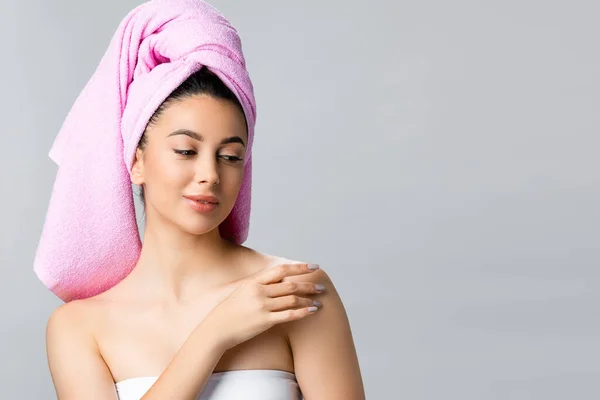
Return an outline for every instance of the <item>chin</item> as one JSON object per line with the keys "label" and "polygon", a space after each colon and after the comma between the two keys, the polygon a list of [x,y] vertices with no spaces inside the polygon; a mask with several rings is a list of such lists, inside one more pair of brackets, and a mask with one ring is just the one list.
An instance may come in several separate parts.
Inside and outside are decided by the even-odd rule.
{"label": "chin", "polygon": [[179,225],[182,230],[190,234],[197,235],[202,235],[210,232],[215,229],[219,229],[219,225],[226,219],[226,215],[224,216],[215,213],[214,215],[199,215],[197,214],[191,217],[188,215],[183,216],[179,221]]}
{"label": "chin", "polygon": [[198,223],[192,223],[194,222],[189,220],[184,223],[180,224],[180,228],[187,233],[194,235],[202,235],[210,232],[215,229],[218,229],[219,225],[212,222],[210,223],[206,221],[202,223],[196,222]]}

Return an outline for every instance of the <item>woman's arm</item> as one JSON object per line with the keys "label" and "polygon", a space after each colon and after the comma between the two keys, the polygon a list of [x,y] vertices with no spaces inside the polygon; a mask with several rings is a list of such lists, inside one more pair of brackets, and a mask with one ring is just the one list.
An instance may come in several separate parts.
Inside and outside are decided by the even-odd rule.
{"label": "woman's arm", "polygon": [[[293,293],[278,283],[291,276],[302,281],[311,280],[310,276],[314,273],[309,264],[294,263],[265,269],[237,288],[211,311],[195,328],[169,364],[141,400],[195,400],[204,388],[221,357],[226,350],[250,339],[276,325],[313,318],[315,313],[309,311],[314,302],[304,295],[315,292],[312,286]],[[81,304],[76,301],[59,307],[50,317],[47,328],[47,346],[50,368],[59,400],[117,400],[116,391],[111,374],[101,355],[91,330],[86,324],[86,313]],[[289,305],[286,297],[291,294],[300,295],[303,307],[298,309]]]}
{"label": "woman's arm", "polygon": [[293,354],[295,371],[297,379],[305,400],[364,400],[365,396],[363,383],[356,352],[347,315],[342,302],[331,280],[323,270],[319,270],[308,276],[286,278],[284,281],[310,281],[314,283],[325,285],[325,291],[313,298],[322,302],[322,307],[313,317],[288,323],[286,328]]}
{"label": "woman's arm", "polygon": [[[47,349],[49,365],[58,400],[118,400],[113,378],[99,351],[91,330],[87,328],[82,310],[73,303],[67,303],[56,309],[51,316],[47,325]],[[216,332],[200,324],[192,333],[165,370],[141,400],[156,400],[162,399],[195,400],[204,387],[225,350],[218,344]]]}
{"label": "woman's arm", "polygon": [[100,354],[96,345],[95,339],[86,325],[82,314],[83,310],[75,303],[66,303],[55,309],[48,321],[46,331],[46,347],[50,371],[58,399],[65,400],[87,399],[92,400],[118,400],[111,373]]}
{"label": "woman's arm", "polygon": [[196,400],[206,385],[218,362],[227,349],[218,339],[219,333],[203,322],[196,327],[170,363],[141,400],[162,400],[166,399],[179,400]]}

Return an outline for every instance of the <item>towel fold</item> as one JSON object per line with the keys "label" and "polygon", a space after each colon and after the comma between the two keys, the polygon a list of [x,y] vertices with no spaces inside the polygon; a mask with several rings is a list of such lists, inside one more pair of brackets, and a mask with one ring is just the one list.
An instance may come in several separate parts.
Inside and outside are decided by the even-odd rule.
{"label": "towel fold", "polygon": [[248,125],[248,140],[244,162],[244,179],[232,212],[219,227],[221,236],[238,244],[244,243],[248,234],[251,204],[251,154],[256,116],[256,107],[252,84],[247,70],[238,32],[217,9],[202,0],[152,0],[135,8],[122,20],[97,68],[71,108],[49,152],[49,157],[59,165],[34,263],[34,271],[43,284],[65,302],[92,296],[108,290],[129,274],[139,258],[141,243],[136,221],[130,172],[138,142],[151,116],[169,94],[194,72],[207,66],[237,97],[243,108]]}

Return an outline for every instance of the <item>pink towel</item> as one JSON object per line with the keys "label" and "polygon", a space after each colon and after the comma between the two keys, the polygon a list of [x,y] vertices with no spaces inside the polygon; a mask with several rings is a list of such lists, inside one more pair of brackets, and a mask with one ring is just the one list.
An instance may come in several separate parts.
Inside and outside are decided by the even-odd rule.
{"label": "pink towel", "polygon": [[245,174],[237,201],[231,213],[219,228],[222,237],[239,244],[245,241],[248,234],[251,204],[251,147],[253,142],[256,108],[252,84],[247,71],[239,37],[235,28],[212,6],[200,0],[152,0],[133,9],[121,22],[95,72],[76,100],[54,142],[48,156],[59,166],[34,263],[34,271],[43,284],[65,302],[92,296],[111,288],[129,274],[138,260],[141,244],[136,222],[130,172],[137,144],[150,117],[168,95],[190,75],[205,66],[217,75],[236,95],[243,107],[248,124],[248,140],[245,161]]}

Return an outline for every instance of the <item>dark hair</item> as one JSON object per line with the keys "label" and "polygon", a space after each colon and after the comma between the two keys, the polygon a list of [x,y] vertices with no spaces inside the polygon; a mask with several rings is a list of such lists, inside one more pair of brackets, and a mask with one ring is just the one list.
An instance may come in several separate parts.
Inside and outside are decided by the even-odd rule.
{"label": "dark hair", "polygon": [[[236,96],[216,75],[207,68],[204,67],[191,75],[181,84],[164,100],[151,117],[138,143],[137,149],[144,150],[147,144],[147,129],[154,124],[165,109],[173,102],[197,95],[205,94],[216,98],[230,101],[238,107],[245,116],[243,108]],[[139,192],[140,199],[145,208],[144,188],[141,186]]]}

